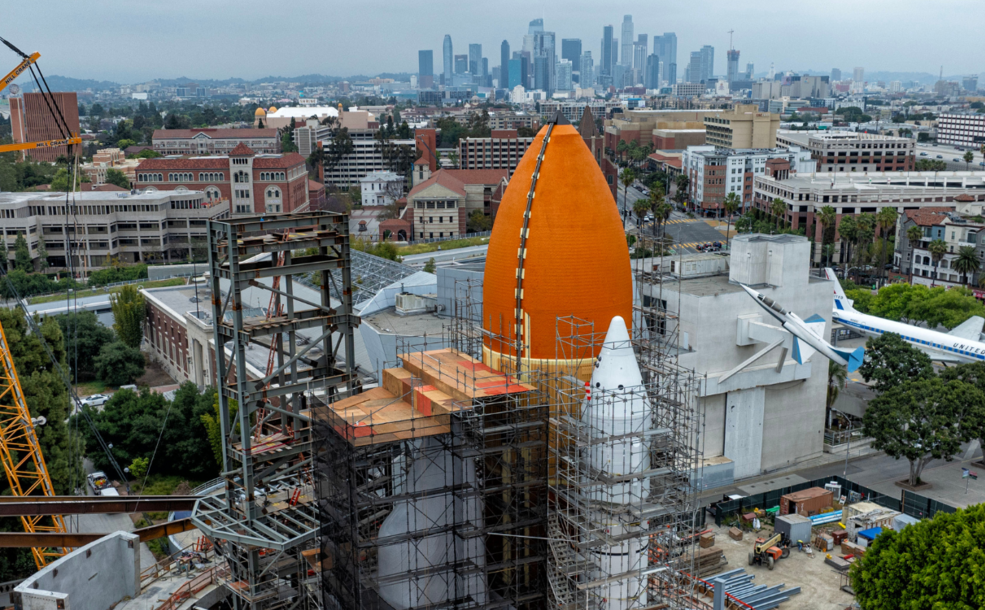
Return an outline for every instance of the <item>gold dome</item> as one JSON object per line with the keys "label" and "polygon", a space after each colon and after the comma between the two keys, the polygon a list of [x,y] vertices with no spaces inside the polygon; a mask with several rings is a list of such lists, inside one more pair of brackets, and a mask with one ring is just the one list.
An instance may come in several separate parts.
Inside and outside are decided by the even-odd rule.
{"label": "gold dome", "polygon": [[266,111],[261,107],[256,109],[255,114],[256,117],[261,117],[266,115]]}
{"label": "gold dome", "polygon": [[271,106],[268,111],[268,113],[275,113],[277,110],[277,108],[273,106]]}

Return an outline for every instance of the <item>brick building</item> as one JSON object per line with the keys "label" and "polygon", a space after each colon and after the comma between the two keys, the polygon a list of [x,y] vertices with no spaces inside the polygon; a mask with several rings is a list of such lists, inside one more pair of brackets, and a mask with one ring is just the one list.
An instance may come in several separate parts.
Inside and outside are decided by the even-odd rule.
{"label": "brick building", "polygon": [[519,137],[516,129],[504,129],[502,130],[492,130],[490,138],[462,138],[459,142],[459,162],[461,169],[506,169],[510,176],[534,139],[530,137]]}
{"label": "brick building", "polygon": [[136,170],[136,188],[163,190],[202,190],[210,200],[229,200],[230,214],[292,213],[307,210],[309,205],[308,177],[304,158],[297,153],[257,155],[253,150],[241,143],[226,156],[213,156],[147,159]]}
{"label": "brick building", "polygon": [[915,140],[911,138],[841,131],[810,132],[781,130],[777,132],[776,138],[777,146],[788,147],[794,146],[810,151],[818,166],[817,172],[855,172],[912,171],[915,166]]}
{"label": "brick building", "polygon": [[281,142],[277,129],[269,128],[230,129],[208,128],[199,128],[195,129],[162,129],[153,131],[153,150],[164,155],[227,155],[240,144],[244,144],[259,154],[272,154],[281,152]]}
{"label": "brick building", "polygon": [[[35,142],[65,138],[61,120],[54,117],[42,93],[24,93],[23,95],[10,98],[10,113],[12,136],[15,143]],[[56,113],[60,112],[70,133],[80,134],[80,126],[77,96],[75,92],[52,92],[51,97]],[[59,156],[68,156],[68,146],[20,151],[21,159],[31,158],[36,161],[55,162]]]}

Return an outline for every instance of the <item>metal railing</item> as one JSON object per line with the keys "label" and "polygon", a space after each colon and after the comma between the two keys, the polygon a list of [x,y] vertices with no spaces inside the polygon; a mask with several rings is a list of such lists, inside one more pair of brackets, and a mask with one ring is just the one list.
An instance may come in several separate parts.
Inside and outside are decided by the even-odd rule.
{"label": "metal railing", "polygon": [[865,437],[861,430],[856,429],[852,430],[836,430],[826,428],[824,435],[824,444],[835,446],[845,444],[850,440],[854,444],[870,440],[869,437]]}

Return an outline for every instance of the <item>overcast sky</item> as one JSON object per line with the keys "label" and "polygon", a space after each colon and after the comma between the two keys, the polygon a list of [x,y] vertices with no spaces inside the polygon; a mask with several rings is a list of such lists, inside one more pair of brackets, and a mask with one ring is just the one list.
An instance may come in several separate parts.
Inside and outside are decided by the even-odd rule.
{"label": "overcast sky", "polygon": [[[456,55],[467,53],[468,43],[480,43],[491,67],[499,64],[499,46],[504,38],[517,50],[531,18],[544,17],[545,28],[561,38],[580,38],[597,62],[603,25],[614,24],[617,37],[624,14],[632,14],[636,33],[677,32],[679,76],[690,52],[706,44],[715,46],[715,74],[724,74],[729,29],[734,29],[735,47],[741,51],[740,70],[750,61],[762,73],[774,62],[777,70],[848,70],[861,65],[869,72],[880,70],[937,73],[943,63],[945,75],[977,73],[985,69],[985,46],[981,34],[985,13],[984,0],[825,0],[818,2],[741,2],[733,0],[689,0],[682,2],[571,0],[425,0],[326,0],[38,0],[5,3],[0,34],[28,53],[38,50],[45,74],[136,83],[155,78],[257,78],[269,75],[291,76],[312,73],[341,76],[417,70],[417,50],[433,49],[435,73],[442,70],[441,48],[444,35],[451,34]],[[0,46],[0,73],[16,65],[15,56]]]}

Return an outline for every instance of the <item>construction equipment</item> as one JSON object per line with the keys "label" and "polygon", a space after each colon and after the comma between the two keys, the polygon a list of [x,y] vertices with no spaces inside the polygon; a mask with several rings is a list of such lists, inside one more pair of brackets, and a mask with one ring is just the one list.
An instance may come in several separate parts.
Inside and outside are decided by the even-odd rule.
{"label": "construction equipment", "polygon": [[[14,365],[13,357],[2,326],[0,326],[0,456],[13,496],[29,496],[33,495],[56,496],[35,429],[35,423],[27,406]],[[26,533],[67,533],[63,517],[59,515],[50,516],[34,515],[20,517]],[[32,554],[39,570],[50,562],[64,555],[70,549],[64,548],[32,548]]]}
{"label": "construction equipment", "polygon": [[30,71],[38,89],[44,97],[49,110],[52,114],[59,129],[62,137],[50,140],[0,145],[0,153],[18,151],[78,145],[82,143],[81,135],[70,131],[61,111],[54,102],[51,92],[41,72],[39,66],[35,75],[35,65],[40,56],[37,52],[27,55],[8,41],[0,37],[0,41],[22,58],[20,64],[7,74],[0,83],[0,92],[4,89],[25,71]]}
{"label": "construction equipment", "polygon": [[754,565],[758,564],[767,566],[769,570],[773,570],[776,563],[782,558],[786,558],[790,552],[791,540],[784,534],[776,532],[773,536],[767,539],[761,538],[757,538],[754,545],[753,551],[749,553],[749,565]]}

